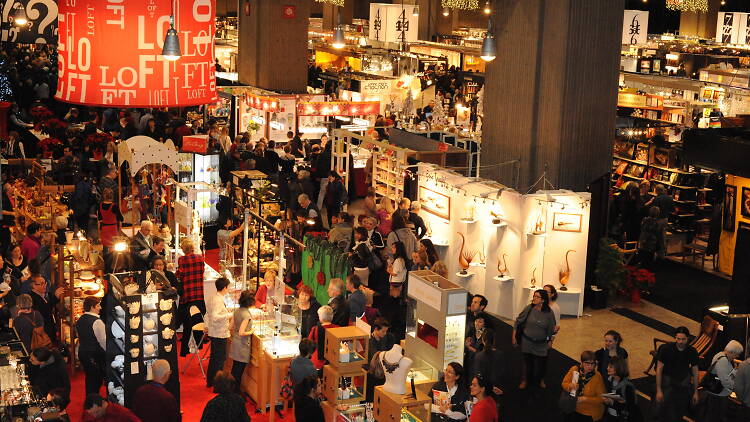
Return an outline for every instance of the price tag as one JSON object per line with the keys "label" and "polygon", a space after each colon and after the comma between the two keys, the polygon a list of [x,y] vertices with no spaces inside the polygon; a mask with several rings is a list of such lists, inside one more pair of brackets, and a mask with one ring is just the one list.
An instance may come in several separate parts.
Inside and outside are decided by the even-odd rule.
{"label": "price tag", "polygon": [[144,307],[148,305],[155,305],[158,301],[158,293],[148,293],[150,294],[145,294],[141,296],[142,307]]}
{"label": "price tag", "polygon": [[139,364],[136,360],[136,362],[131,362],[131,366],[130,373],[132,375],[138,374],[139,372]]}

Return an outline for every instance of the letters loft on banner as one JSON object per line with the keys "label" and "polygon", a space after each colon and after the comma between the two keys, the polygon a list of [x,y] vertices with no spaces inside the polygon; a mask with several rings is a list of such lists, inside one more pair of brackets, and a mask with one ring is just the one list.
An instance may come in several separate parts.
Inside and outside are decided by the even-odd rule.
{"label": "letters loft on banner", "polygon": [[100,106],[147,107],[186,106],[217,102],[214,60],[215,0],[174,0],[175,28],[179,35],[182,57],[175,61],[168,61],[161,54],[171,12],[170,1],[144,0],[66,0],[59,3],[59,30],[58,53],[59,58],[58,89],[54,98],[65,102]]}

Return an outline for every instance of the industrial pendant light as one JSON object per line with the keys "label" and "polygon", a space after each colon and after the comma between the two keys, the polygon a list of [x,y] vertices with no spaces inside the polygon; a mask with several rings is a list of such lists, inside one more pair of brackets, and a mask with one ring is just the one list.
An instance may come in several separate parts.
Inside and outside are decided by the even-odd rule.
{"label": "industrial pendant light", "polygon": [[172,1],[172,8],[170,18],[170,27],[166,34],[163,46],[162,54],[164,58],[170,61],[176,61],[181,57],[181,53],[179,37],[177,32],[174,26],[174,4]]}
{"label": "industrial pendant light", "polygon": [[419,14],[419,6],[417,5],[416,4],[413,8],[412,12],[412,16],[417,17]]}
{"label": "industrial pendant light", "polygon": [[490,0],[487,0],[486,2],[483,10],[484,14],[488,15],[492,12],[491,7]]}
{"label": "industrial pendant light", "polygon": [[338,14],[338,24],[336,27],[333,37],[332,44],[333,48],[337,49],[341,49],[345,47],[346,43],[345,37],[342,28],[340,10]]}
{"label": "industrial pendant light", "polygon": [[493,31],[492,24],[492,19],[490,18],[488,22],[488,30],[485,34],[482,45],[481,53],[480,55],[481,59],[487,62],[491,62],[496,58],[497,54],[497,50],[495,38],[492,32]]}
{"label": "industrial pendant light", "polygon": [[449,17],[450,11],[448,7],[444,7],[442,12],[443,16],[447,17],[448,15]]}
{"label": "industrial pendant light", "polygon": [[18,1],[14,6],[11,16],[14,24],[18,26],[24,26],[28,24],[28,18],[26,14],[24,5]]}

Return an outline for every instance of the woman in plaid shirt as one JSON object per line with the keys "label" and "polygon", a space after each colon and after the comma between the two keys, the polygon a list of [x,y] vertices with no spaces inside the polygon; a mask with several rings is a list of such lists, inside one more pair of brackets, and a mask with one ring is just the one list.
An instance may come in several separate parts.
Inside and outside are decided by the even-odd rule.
{"label": "woman in plaid shirt", "polygon": [[[205,314],[206,310],[203,287],[203,279],[205,268],[205,261],[203,256],[194,253],[194,246],[192,242],[188,241],[183,241],[180,246],[185,255],[178,258],[178,266],[176,274],[183,286],[183,293],[180,299],[180,305],[179,310],[180,320],[184,323],[181,348],[180,352],[181,356],[186,356],[189,351],[189,335],[187,335],[189,328],[200,322],[202,318],[197,315],[191,318],[189,311],[191,306],[196,306],[200,309],[201,314]],[[196,343],[200,343],[202,332],[198,331],[193,332]]]}

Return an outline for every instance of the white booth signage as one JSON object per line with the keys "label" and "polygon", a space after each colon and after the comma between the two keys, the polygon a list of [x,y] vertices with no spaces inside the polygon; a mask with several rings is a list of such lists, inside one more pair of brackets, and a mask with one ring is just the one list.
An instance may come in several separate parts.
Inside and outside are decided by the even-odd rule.
{"label": "white booth signage", "polygon": [[625,10],[622,33],[622,44],[643,44],[647,42],[649,12],[640,10]]}

